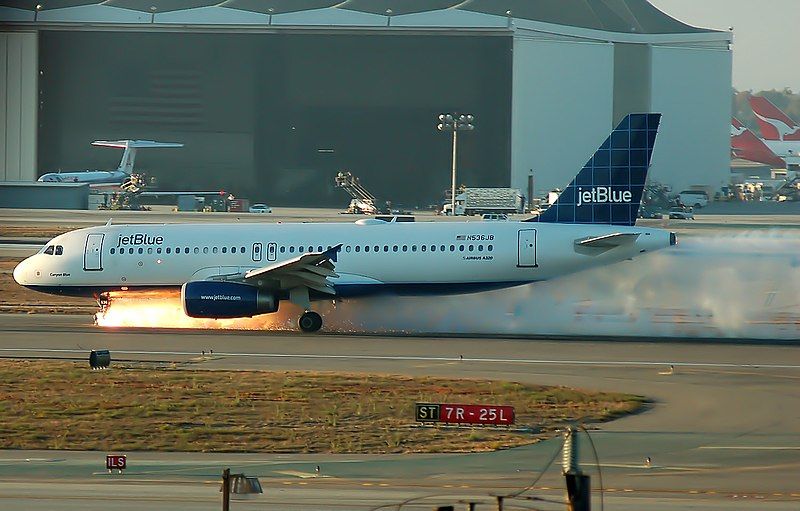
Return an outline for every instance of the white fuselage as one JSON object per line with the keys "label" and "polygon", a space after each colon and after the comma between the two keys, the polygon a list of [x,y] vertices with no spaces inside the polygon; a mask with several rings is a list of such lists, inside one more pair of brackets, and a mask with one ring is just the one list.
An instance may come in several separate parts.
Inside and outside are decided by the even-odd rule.
{"label": "white fuselage", "polygon": [[[592,267],[609,264],[670,245],[670,233],[659,229],[597,225],[552,224],[529,222],[444,222],[390,223],[376,222],[365,225],[342,223],[112,225],[77,230],[56,237],[47,246],[60,247],[61,255],[45,254],[45,249],[20,263],[14,271],[14,278],[20,284],[46,292],[69,294],[97,294],[111,290],[140,287],[177,287],[189,282],[261,268],[341,244],[335,265],[336,277],[331,278],[337,294],[344,295],[357,290],[358,294],[394,287],[428,286],[422,292],[458,293],[469,287],[501,287],[548,279]],[[641,233],[629,243],[608,247],[576,247],[576,240],[614,233]]]}

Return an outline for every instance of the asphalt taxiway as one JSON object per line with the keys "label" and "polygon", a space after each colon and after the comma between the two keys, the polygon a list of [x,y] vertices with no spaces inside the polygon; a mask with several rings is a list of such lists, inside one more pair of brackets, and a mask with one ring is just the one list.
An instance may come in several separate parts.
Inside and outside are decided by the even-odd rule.
{"label": "asphalt taxiway", "polygon": [[[84,316],[0,315],[0,357],[85,359],[90,349],[109,348],[114,359],[175,363],[196,368],[336,371],[498,379],[636,393],[653,400],[649,411],[605,424],[591,434],[599,455],[606,504],[611,509],[798,509],[800,500],[800,348],[793,345],[753,344],[725,341],[711,343],[522,339],[450,338],[314,335],[287,333],[178,330],[100,329]],[[444,497],[423,500],[402,509],[430,509],[434,504],[474,499],[489,507],[490,494],[508,494],[529,484],[559,449],[559,438],[536,445],[491,453],[436,455],[249,455],[194,453],[129,453],[129,468],[125,476],[109,476],[103,471],[104,453],[0,451],[0,506],[7,509],[49,509],[57,501],[59,509],[140,508],[145,503],[164,509],[218,509],[219,474],[225,466],[261,478],[264,495],[234,504],[237,510],[273,505],[275,509],[369,509],[419,496],[443,493]],[[527,495],[559,501],[564,493],[558,467],[553,465]],[[600,486],[589,445],[583,442],[580,455],[586,470],[594,474],[593,489]],[[562,509],[561,505],[533,500],[516,502],[521,508]],[[322,477],[315,477],[315,465],[322,466]]]}

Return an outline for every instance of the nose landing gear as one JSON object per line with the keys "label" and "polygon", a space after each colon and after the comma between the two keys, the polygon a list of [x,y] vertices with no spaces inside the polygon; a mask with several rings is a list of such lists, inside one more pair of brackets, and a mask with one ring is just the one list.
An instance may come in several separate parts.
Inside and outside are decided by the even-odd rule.
{"label": "nose landing gear", "polygon": [[317,313],[312,311],[307,311],[298,319],[298,326],[303,332],[310,333],[318,331],[322,326],[322,320],[321,316]]}

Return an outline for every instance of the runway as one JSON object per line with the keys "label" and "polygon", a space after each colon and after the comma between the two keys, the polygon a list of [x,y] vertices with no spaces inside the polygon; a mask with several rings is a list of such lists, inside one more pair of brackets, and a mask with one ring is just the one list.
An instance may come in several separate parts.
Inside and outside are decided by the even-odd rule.
{"label": "runway", "polygon": [[[729,342],[714,343],[517,339],[394,337],[179,330],[99,329],[84,316],[0,315],[0,357],[86,358],[90,349],[109,348],[114,360],[138,360],[174,363],[186,368],[338,371],[466,378],[488,378],[626,392],[647,396],[653,402],[647,412],[602,425],[592,436],[598,451],[608,509],[797,509],[800,504],[800,407],[800,351],[796,346]],[[266,493],[252,501],[235,502],[235,509],[263,508],[267,502],[277,509],[368,509],[427,494],[446,494],[446,498],[424,500],[403,509],[430,509],[434,504],[474,498],[489,505],[489,494],[507,494],[530,483],[559,447],[561,440],[555,439],[537,445],[492,453],[444,455],[263,455],[156,453],[129,453],[129,471],[122,477],[104,474],[104,453],[0,451],[0,505],[5,508],[48,509],[57,498],[59,509],[95,509],[98,494],[111,494],[115,509],[139,509],[144,501],[163,509],[219,509],[217,478],[225,466],[260,478]],[[563,497],[563,483],[557,466],[551,468],[528,494],[556,501]],[[584,468],[594,475],[591,486],[597,491],[599,484],[590,447],[584,442],[580,451]],[[563,509],[562,505],[534,501],[519,502],[524,508]],[[323,477],[314,477],[314,466],[321,465]],[[648,455],[653,460],[649,468],[643,462]]]}

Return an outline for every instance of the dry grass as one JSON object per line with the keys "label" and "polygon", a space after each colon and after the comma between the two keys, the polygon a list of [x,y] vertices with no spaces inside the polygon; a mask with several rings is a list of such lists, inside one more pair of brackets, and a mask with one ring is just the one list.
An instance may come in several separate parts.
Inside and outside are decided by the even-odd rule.
{"label": "dry grass", "polygon": [[18,226],[12,225],[0,225],[0,237],[27,238],[27,237],[40,238],[52,238],[59,235],[86,226],[70,225],[55,225],[51,226],[43,225],[22,225]]}
{"label": "dry grass", "polygon": [[[343,374],[249,371],[231,372],[166,368],[126,367],[94,372],[78,362],[0,361],[0,448],[52,449],[356,453],[482,451],[528,444],[551,435],[554,429],[566,421],[601,421],[639,410],[643,403],[642,397],[504,382]],[[533,428],[531,432],[413,427],[415,402],[456,402],[515,405],[518,426]]]}

